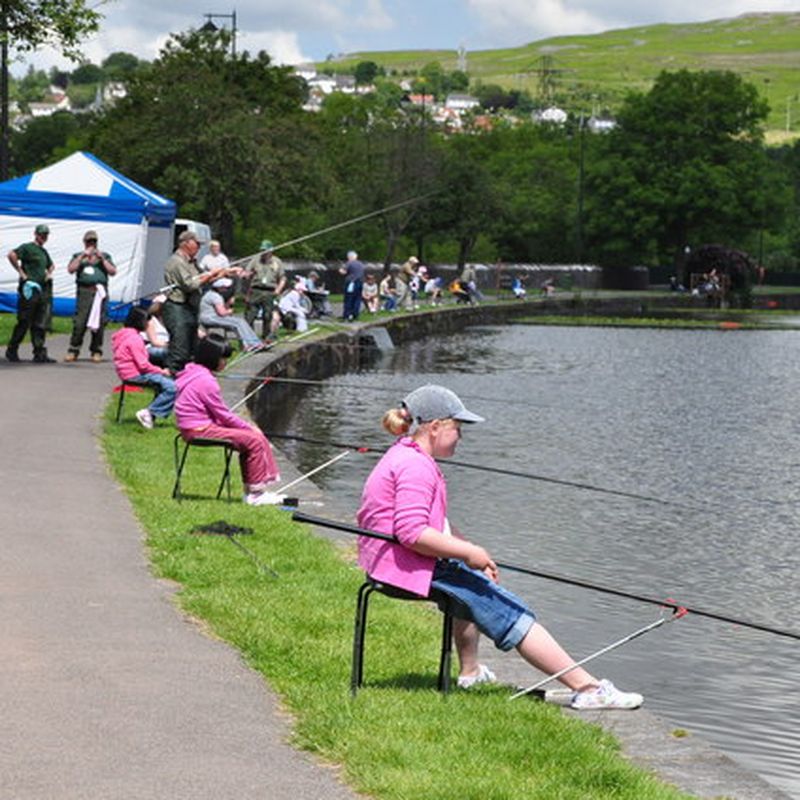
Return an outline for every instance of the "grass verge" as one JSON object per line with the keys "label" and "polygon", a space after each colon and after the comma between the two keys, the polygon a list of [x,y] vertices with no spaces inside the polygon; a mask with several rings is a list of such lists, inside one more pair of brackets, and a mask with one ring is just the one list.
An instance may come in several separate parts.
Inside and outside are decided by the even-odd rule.
{"label": "grass verge", "polygon": [[[206,628],[241,651],[248,663],[268,680],[294,718],[294,744],[339,767],[346,782],[359,791],[384,800],[446,800],[518,798],[549,800],[612,798],[620,800],[669,800],[686,797],[621,758],[616,740],[598,727],[567,717],[556,708],[532,701],[508,702],[508,689],[490,687],[443,697],[434,689],[441,618],[426,606],[374,597],[366,659],[366,685],[355,700],[349,698],[349,667],[355,594],[362,577],[354,564],[352,548],[342,548],[316,537],[281,510],[213,500],[222,464],[219,451],[191,452],[182,485],[189,498],[179,504],[171,500],[173,427],[161,424],[152,432],[140,428],[132,416],[150,395],[132,394],[126,404],[126,420],[113,423],[113,400],[106,409],[103,443],[112,470],[125,489],[144,528],[154,572],[180,583],[179,602],[184,612],[202,620]],[[278,579],[262,575],[248,557],[224,537],[193,535],[196,527],[220,520],[254,529],[240,539],[254,555],[279,573]]]}
{"label": "grass verge", "polygon": [[[9,341],[14,327],[17,321],[16,313],[2,312],[0,315],[0,345],[7,345]],[[67,334],[71,333],[72,327],[72,317],[52,317],[52,334]],[[22,345],[30,343],[30,333],[28,332]]]}

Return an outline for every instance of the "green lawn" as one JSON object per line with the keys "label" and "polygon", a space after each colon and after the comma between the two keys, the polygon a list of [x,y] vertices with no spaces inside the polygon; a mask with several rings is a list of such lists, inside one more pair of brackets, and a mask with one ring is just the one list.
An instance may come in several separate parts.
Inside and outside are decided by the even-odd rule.
{"label": "green lawn", "polygon": [[[172,446],[174,427],[160,423],[154,431],[145,431],[133,420],[134,411],[146,402],[147,395],[132,394],[126,405],[126,420],[113,424],[113,399],[107,406],[103,442],[112,470],[125,489],[147,534],[148,551],[156,574],[180,583],[179,605],[210,632],[237,647],[251,666],[263,674],[294,718],[293,742],[341,769],[345,780],[357,790],[382,800],[480,800],[528,798],[539,800],[664,800],[685,797],[624,760],[612,735],[561,713],[559,709],[530,700],[508,702],[508,689],[493,687],[443,697],[434,690],[441,618],[425,605],[399,603],[379,596],[373,600],[366,660],[366,685],[355,700],[349,698],[349,670],[355,595],[362,578],[354,563],[354,547],[336,547],[293,521],[286,511],[212,500],[221,469],[220,452],[192,452],[184,481],[184,491],[196,498],[177,503],[169,499],[173,476]],[[221,520],[254,530],[239,539],[257,558],[279,573],[278,579],[261,574],[252,560],[222,536],[194,535],[196,527]]]}
{"label": "green lawn", "polygon": [[[16,314],[4,312],[0,314],[0,345],[6,345],[10,338],[13,329],[16,323]],[[72,327],[72,317],[53,317],[52,322],[53,334],[67,334],[71,333]],[[23,342],[29,344],[29,332]]]}

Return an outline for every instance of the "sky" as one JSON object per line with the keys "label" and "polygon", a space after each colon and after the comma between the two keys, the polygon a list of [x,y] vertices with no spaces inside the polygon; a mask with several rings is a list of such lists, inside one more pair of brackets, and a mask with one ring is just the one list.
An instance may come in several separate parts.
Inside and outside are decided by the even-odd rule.
{"label": "sky", "polygon": [[[555,35],[584,34],[654,23],[680,23],[732,17],[746,13],[800,11],[800,0],[662,0],[658,4],[633,0],[206,0],[198,5],[196,0],[89,0],[104,16],[99,34],[86,41],[82,50],[87,60],[97,64],[114,51],[126,51],[148,60],[154,59],[171,33],[203,26],[206,13],[225,15],[213,19],[218,26],[231,27],[231,12],[237,12],[237,49],[253,51],[266,50],[276,62],[286,64],[323,60],[330,54],[383,50],[431,49],[474,50],[516,46]],[[37,68],[75,68],[55,52],[44,50],[11,67],[14,74],[22,74],[30,62]]]}

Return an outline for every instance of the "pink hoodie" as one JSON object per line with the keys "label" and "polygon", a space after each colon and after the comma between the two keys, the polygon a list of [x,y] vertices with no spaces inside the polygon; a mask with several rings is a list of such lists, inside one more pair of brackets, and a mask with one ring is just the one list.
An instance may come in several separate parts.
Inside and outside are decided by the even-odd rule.
{"label": "pink hoodie", "polygon": [[151,373],[163,374],[163,370],[149,361],[146,346],[139,332],[132,327],[123,327],[115,332],[112,337],[112,350],[115,369],[121,380],[127,380]]}
{"label": "pink hoodie", "polygon": [[408,436],[399,439],[382,457],[366,481],[357,520],[360,527],[396,536],[398,544],[362,537],[358,538],[359,564],[373,578],[424,596],[428,596],[436,558],[419,554],[410,549],[427,526],[444,532],[447,506],[446,482],[434,459],[424,451]]}
{"label": "pink hoodie", "polygon": [[225,427],[250,430],[251,426],[237,415],[229,410],[223,400],[218,382],[211,371],[206,367],[191,361],[176,377],[177,397],[174,408],[177,425],[180,430],[200,430],[214,424]]}

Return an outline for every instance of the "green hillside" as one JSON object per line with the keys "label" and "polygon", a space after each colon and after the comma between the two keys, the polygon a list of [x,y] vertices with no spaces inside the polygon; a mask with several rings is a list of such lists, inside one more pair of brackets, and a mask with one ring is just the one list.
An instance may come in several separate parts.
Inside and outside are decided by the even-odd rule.
{"label": "green hillside", "polygon": [[[544,99],[548,93],[553,100],[571,110],[600,111],[604,108],[614,109],[629,89],[647,90],[658,73],[665,69],[722,69],[735,71],[757,87],[770,103],[771,111],[768,127],[776,135],[787,130],[800,135],[800,13],[763,13],[693,24],[660,24],[605,32],[601,34],[550,38],[516,48],[467,52],[467,69],[471,80],[499,84],[509,89],[528,89],[534,97]],[[440,61],[445,69],[452,70],[458,67],[458,53],[454,50],[435,51],[369,52],[351,54],[335,62],[336,71],[350,69],[361,60],[371,60],[399,73],[416,70],[430,61]]]}

